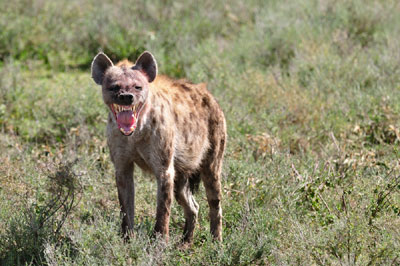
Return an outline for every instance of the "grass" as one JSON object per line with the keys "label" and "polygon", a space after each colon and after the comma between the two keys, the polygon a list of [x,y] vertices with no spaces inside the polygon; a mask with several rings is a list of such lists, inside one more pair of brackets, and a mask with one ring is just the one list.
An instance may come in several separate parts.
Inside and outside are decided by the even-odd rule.
{"label": "grass", "polygon": [[[0,264],[9,265],[41,264],[116,265],[148,264],[187,265],[285,264],[320,265],[396,265],[400,263],[400,97],[399,4],[395,1],[330,1],[229,1],[207,1],[200,5],[197,1],[123,1],[101,2],[89,0],[59,1],[32,1],[18,0],[0,4],[0,111]],[[119,234],[119,208],[112,166],[105,140],[106,111],[99,89],[89,77],[90,60],[102,49],[114,60],[126,58],[133,59],[145,49],[150,50],[158,60],[160,71],[176,78],[185,77],[195,82],[205,81],[225,112],[229,138],[223,172],[223,243],[214,243],[209,236],[207,206],[203,187],[196,196],[201,208],[192,249],[182,250],[176,248],[184,222],[182,209],[174,202],[171,220],[171,242],[167,244],[150,238],[155,215],[156,181],[135,168],[136,198],[136,221],[135,236],[129,244],[124,243]]]}

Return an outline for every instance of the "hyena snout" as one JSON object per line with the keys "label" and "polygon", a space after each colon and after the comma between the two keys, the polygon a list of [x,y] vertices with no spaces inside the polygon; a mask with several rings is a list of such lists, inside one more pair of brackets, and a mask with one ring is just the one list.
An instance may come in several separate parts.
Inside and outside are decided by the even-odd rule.
{"label": "hyena snout", "polygon": [[132,93],[121,93],[118,97],[119,100],[125,105],[131,105],[133,102],[135,97],[134,96]]}

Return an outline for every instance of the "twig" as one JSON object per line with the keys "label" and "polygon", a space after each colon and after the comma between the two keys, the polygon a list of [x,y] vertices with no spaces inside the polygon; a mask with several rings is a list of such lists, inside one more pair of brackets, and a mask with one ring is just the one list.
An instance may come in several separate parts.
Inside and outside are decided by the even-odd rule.
{"label": "twig", "polygon": [[298,179],[301,181],[305,180],[304,179],[299,173],[295,167],[293,163],[292,162],[291,166]]}
{"label": "twig", "polygon": [[337,152],[340,152],[340,148],[338,144],[337,140],[334,135],[332,131],[330,133],[330,137],[331,137],[333,141],[335,146],[337,147],[335,148],[339,151]]}
{"label": "twig", "polygon": [[[318,191],[317,193],[318,195],[324,204],[325,206],[328,210],[330,214],[333,214],[331,210],[322,196]],[[338,216],[336,214],[333,215]]]}

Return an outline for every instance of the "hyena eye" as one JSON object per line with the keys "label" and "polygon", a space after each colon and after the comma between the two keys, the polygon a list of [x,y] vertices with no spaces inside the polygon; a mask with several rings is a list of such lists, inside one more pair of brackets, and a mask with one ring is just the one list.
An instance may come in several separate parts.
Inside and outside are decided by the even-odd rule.
{"label": "hyena eye", "polygon": [[120,86],[116,85],[109,87],[109,90],[114,91],[118,91],[120,88]]}
{"label": "hyena eye", "polygon": [[141,91],[142,89],[142,87],[140,86],[135,86],[135,89]]}

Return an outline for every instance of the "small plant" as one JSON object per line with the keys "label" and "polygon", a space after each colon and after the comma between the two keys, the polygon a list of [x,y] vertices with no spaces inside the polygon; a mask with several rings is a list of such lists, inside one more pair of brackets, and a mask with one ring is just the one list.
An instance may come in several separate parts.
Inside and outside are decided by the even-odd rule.
{"label": "small plant", "polygon": [[382,186],[377,186],[374,190],[374,197],[371,201],[371,203],[367,213],[369,226],[373,226],[374,220],[378,217],[379,213],[383,211],[384,209],[388,209],[392,211],[396,214],[400,216],[400,205],[392,199],[394,195],[400,193],[400,176],[394,176],[390,172],[385,179],[386,183]]}
{"label": "small plant", "polygon": [[58,243],[65,238],[61,231],[64,224],[72,210],[79,200],[79,195],[81,191],[81,186],[76,176],[71,169],[74,163],[67,163],[60,166],[58,170],[53,174],[48,176],[48,189],[49,195],[45,195],[39,194],[36,202],[30,205],[25,209],[18,211],[10,221],[6,230],[5,234],[1,236],[0,243],[0,264],[5,265],[40,264],[45,264],[44,251],[46,243]]}

